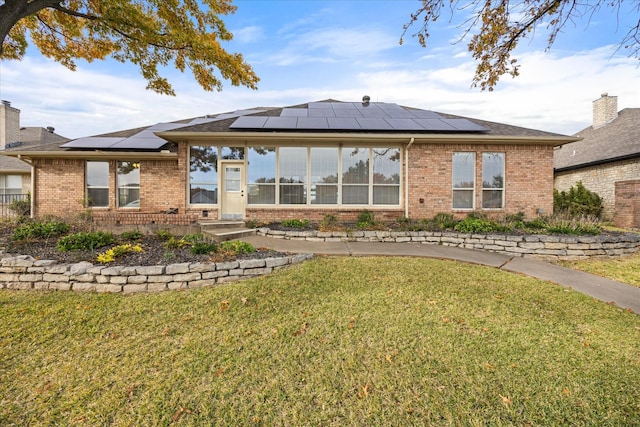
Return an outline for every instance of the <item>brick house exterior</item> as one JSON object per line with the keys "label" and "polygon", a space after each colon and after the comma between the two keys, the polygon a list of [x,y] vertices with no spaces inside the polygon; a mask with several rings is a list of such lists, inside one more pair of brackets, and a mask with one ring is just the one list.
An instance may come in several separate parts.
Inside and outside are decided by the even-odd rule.
{"label": "brick house exterior", "polygon": [[588,189],[596,193],[603,198],[603,216],[607,219],[612,219],[619,227],[640,228],[640,220],[627,210],[633,205],[622,201],[629,198],[626,189],[634,186],[630,184],[618,185],[640,180],[640,108],[629,108],[617,111],[617,97],[604,94],[593,102],[593,124],[574,135],[581,140],[563,146],[554,152],[554,187],[560,191],[566,191],[580,181]]}
{"label": "brick house exterior", "polygon": [[497,215],[524,212],[528,218],[553,211],[553,147],[578,140],[574,137],[384,103],[371,103],[363,99],[363,103],[348,103],[329,100],[281,108],[261,108],[208,116],[73,140],[69,142],[7,153],[31,161],[35,172],[32,214],[37,217],[45,215],[71,216],[90,209],[96,222],[104,224],[191,224],[202,220],[233,219],[268,221],[299,219],[321,220],[328,213],[342,220],[354,220],[364,209],[373,212],[377,220],[391,220],[399,217],[426,218],[445,212],[462,217],[475,210]]}

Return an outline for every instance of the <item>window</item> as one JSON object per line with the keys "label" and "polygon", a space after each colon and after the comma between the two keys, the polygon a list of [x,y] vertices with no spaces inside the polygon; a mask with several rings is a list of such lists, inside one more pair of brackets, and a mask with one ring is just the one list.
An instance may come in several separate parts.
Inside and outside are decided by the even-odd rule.
{"label": "window", "polygon": [[373,148],[373,205],[398,205],[400,201],[400,149],[396,148]]}
{"label": "window", "polygon": [[307,149],[302,147],[284,147],[279,149],[279,159],[278,163],[279,171],[279,204],[306,204],[307,160]]}
{"label": "window", "polygon": [[275,204],[276,196],[276,151],[275,147],[249,147],[248,152],[247,184],[248,190],[248,204]]}
{"label": "window", "polygon": [[0,202],[5,204],[10,203],[15,200],[21,199],[20,195],[22,194],[22,179],[21,175],[0,175],[0,194],[2,198]]}
{"label": "window", "polygon": [[471,152],[459,152],[453,153],[452,162],[452,180],[453,184],[452,205],[453,209],[474,209],[475,168],[475,153]]}
{"label": "window", "polygon": [[105,161],[87,161],[86,168],[86,200],[87,206],[94,207],[109,207],[109,162]]}
{"label": "window", "polygon": [[334,205],[338,203],[338,148],[327,148],[315,147],[310,149],[310,173],[311,177],[310,204],[332,204]]}
{"label": "window", "polygon": [[118,206],[121,207],[140,207],[140,163],[131,161],[117,161],[117,176]]}
{"label": "window", "polygon": [[348,148],[346,147],[342,149],[342,204],[369,204],[369,159],[370,149],[366,148]]}
{"label": "window", "polygon": [[504,153],[482,153],[482,209],[502,209],[504,204]]}
{"label": "window", "polygon": [[218,204],[218,173],[217,169],[218,157],[218,149],[214,146],[190,146],[190,181],[189,185],[190,195],[190,204]]}

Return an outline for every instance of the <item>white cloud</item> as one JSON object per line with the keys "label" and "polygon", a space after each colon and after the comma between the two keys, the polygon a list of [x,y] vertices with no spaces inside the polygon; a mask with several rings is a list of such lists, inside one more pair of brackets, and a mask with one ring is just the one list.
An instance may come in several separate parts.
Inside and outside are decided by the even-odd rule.
{"label": "white cloud", "polygon": [[264,39],[265,36],[263,28],[256,26],[246,26],[248,27],[241,28],[237,30],[232,31],[235,40],[241,43],[250,43]]}

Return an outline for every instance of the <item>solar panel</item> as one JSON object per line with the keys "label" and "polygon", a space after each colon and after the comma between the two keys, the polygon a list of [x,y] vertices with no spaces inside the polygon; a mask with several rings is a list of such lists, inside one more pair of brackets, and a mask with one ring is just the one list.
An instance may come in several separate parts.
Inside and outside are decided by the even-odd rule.
{"label": "solar panel", "polygon": [[309,109],[308,112],[308,116],[311,117],[325,117],[323,118],[331,117],[335,117],[335,112],[331,109]]}
{"label": "solar panel", "polygon": [[268,129],[297,129],[297,117],[268,117],[266,122],[263,128]]}
{"label": "solar panel", "polygon": [[444,119],[446,123],[452,126],[456,129],[460,131],[486,131],[489,130],[466,119]]}
{"label": "solar panel", "polygon": [[327,119],[328,118],[316,117],[299,117],[297,120],[297,129],[329,129],[329,125]]}
{"label": "solar panel", "polygon": [[332,109],[332,104],[334,103],[326,102],[310,102],[312,103],[308,103],[308,108],[311,109]]}
{"label": "solar panel", "polygon": [[443,118],[442,116],[432,111],[424,110],[405,110],[405,111],[413,116],[413,117],[418,118]]}
{"label": "solar panel", "polygon": [[386,121],[391,125],[394,130],[407,130],[422,131],[426,129],[419,124],[415,120],[406,118],[387,118]]}
{"label": "solar panel", "polygon": [[334,118],[327,118],[328,123],[330,129],[335,130],[362,130],[362,128],[358,122],[355,118],[349,118],[338,117]]}
{"label": "solar panel", "polygon": [[356,109],[356,106],[352,103],[344,102],[346,103],[331,103],[332,108],[335,110],[345,110],[347,109],[351,110]]}
{"label": "solar panel", "polygon": [[413,120],[426,130],[437,131],[454,131],[457,129],[451,125],[446,123],[443,119],[415,119]]}
{"label": "solar panel", "polygon": [[228,127],[231,129],[259,129],[263,128],[266,122],[268,117],[258,116],[242,116],[237,119]]}
{"label": "solar panel", "polygon": [[280,115],[282,117],[307,117],[308,115],[308,111],[307,109],[297,108],[283,108]]}
{"label": "solar panel", "polygon": [[378,108],[371,108],[373,109],[365,108],[357,110],[362,114],[362,117],[369,118],[385,118],[390,116],[387,113],[382,110]]}
{"label": "solar panel", "polygon": [[363,129],[370,130],[393,130],[392,125],[383,119],[375,118],[358,118],[357,121]]}
{"label": "solar panel", "polygon": [[108,148],[124,139],[120,137],[85,137],[70,141],[60,146],[60,147],[65,148],[93,148],[97,149],[104,148]]}

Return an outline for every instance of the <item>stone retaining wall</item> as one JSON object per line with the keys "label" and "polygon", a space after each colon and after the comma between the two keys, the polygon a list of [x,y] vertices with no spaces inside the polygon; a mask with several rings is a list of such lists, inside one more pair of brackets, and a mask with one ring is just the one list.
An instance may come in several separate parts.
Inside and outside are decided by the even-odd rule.
{"label": "stone retaining wall", "polygon": [[608,257],[628,255],[635,253],[640,249],[640,235],[631,233],[619,234],[603,234],[595,236],[533,235],[473,234],[468,234],[453,232],[435,232],[421,231],[409,232],[375,231],[325,232],[317,231],[288,231],[272,230],[268,228],[259,228],[257,234],[274,238],[323,242],[414,242],[482,250],[518,256],[529,256],[550,260],[577,260],[595,257]]}
{"label": "stone retaining wall", "polygon": [[212,263],[185,263],[154,266],[114,266],[94,265],[88,262],[82,262],[74,264],[62,264],[52,260],[36,260],[28,255],[22,255],[7,257],[0,260],[0,288],[12,289],[61,290],[120,293],[127,294],[142,292],[155,292],[169,290],[198,288],[268,274],[273,271],[312,258],[311,253],[291,256]]}

